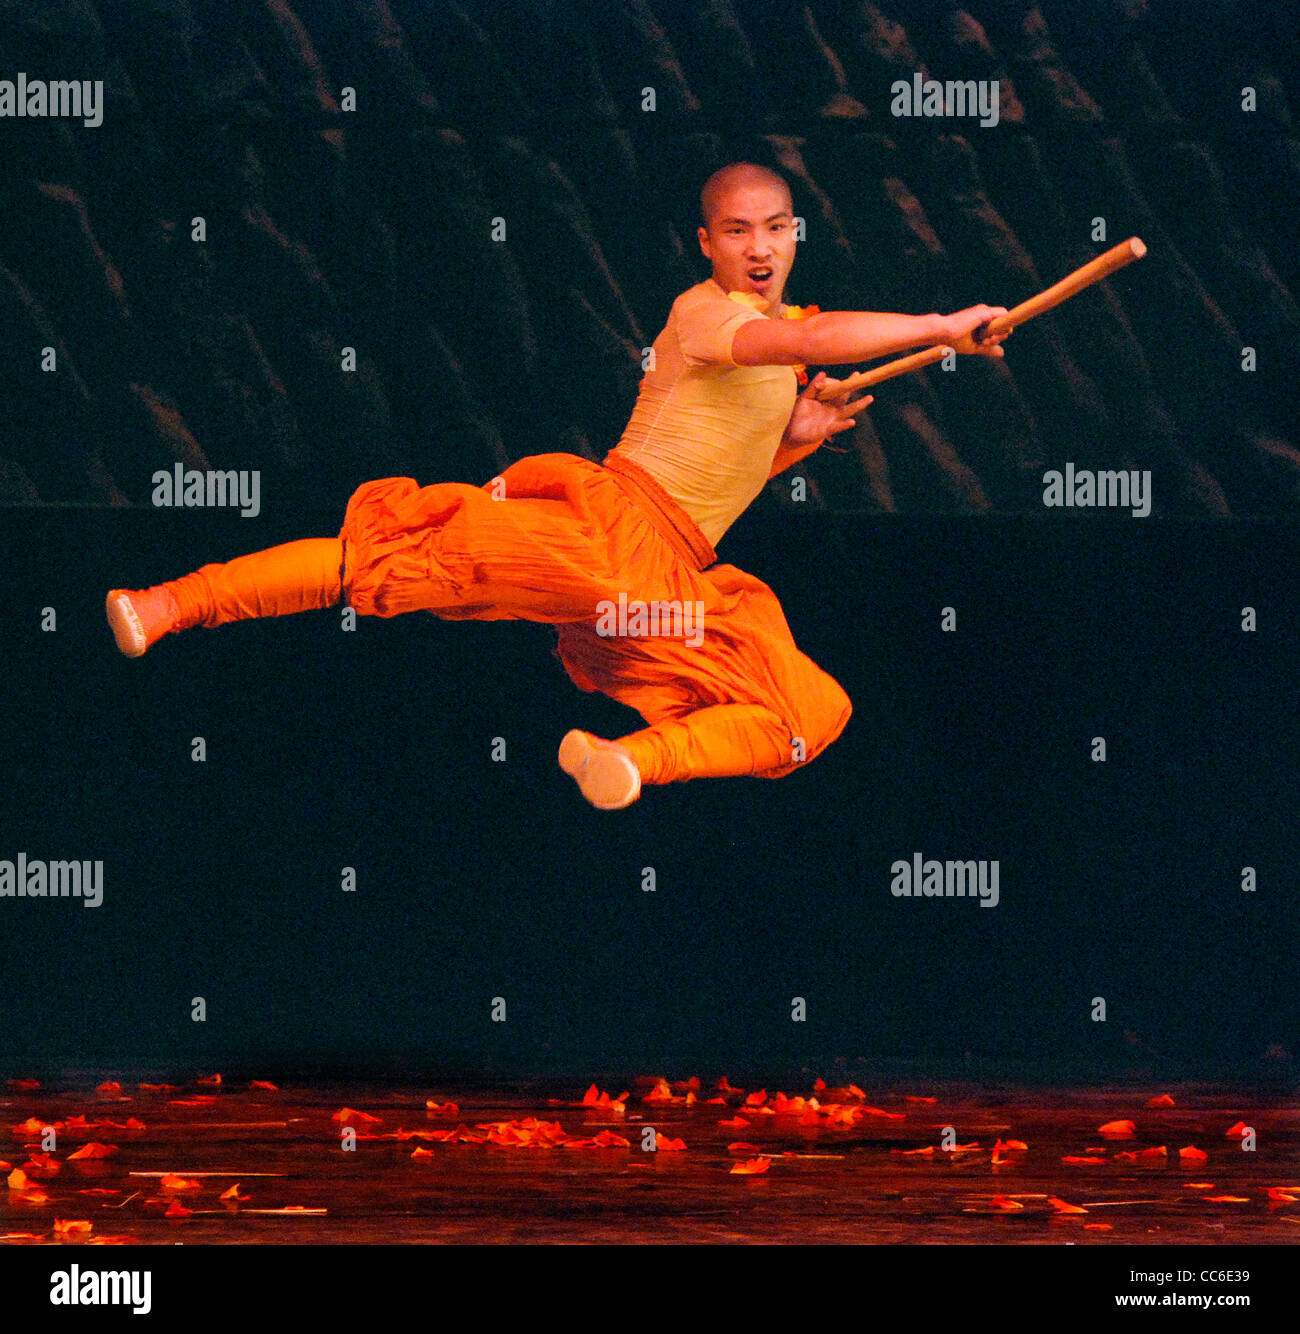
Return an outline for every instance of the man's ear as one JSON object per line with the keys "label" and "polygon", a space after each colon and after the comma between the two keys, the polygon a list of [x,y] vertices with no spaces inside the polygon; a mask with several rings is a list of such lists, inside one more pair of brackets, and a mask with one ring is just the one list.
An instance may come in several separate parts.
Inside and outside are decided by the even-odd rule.
{"label": "man's ear", "polygon": [[711,261],[712,257],[710,251],[707,228],[700,226],[697,231],[698,240],[702,252],[705,257]]}

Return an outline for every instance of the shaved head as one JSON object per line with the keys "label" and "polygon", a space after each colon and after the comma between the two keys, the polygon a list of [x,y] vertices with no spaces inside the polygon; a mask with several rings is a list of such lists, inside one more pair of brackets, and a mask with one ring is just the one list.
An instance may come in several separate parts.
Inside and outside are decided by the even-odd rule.
{"label": "shaved head", "polygon": [[705,183],[701,191],[700,202],[702,222],[706,229],[711,226],[713,214],[719,202],[731,190],[737,187],[762,186],[780,189],[790,202],[791,212],[794,205],[788,184],[778,173],[762,166],[745,162],[737,162],[725,166],[713,174]]}

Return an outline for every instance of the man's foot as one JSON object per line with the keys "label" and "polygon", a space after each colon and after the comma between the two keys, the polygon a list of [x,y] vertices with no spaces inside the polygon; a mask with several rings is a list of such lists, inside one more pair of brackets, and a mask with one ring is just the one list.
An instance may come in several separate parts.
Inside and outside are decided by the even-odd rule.
{"label": "man's foot", "polygon": [[558,752],[559,766],[576,780],[585,798],[597,809],[614,810],[626,807],[638,798],[641,788],[640,774],[630,753],[617,743],[606,741],[580,730],[570,730],[563,739]]}
{"label": "man's foot", "polygon": [[111,590],[106,599],[107,617],[121,652],[128,657],[140,657],[160,638],[176,629],[180,618],[179,608],[171,591],[162,585],[143,590]]}

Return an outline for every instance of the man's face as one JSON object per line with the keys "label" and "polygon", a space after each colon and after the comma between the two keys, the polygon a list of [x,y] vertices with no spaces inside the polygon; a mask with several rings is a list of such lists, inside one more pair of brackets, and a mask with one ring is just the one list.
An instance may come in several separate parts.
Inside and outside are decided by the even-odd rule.
{"label": "man's face", "polygon": [[784,189],[772,184],[756,183],[731,186],[715,200],[707,228],[701,227],[698,232],[701,249],[713,266],[713,278],[725,290],[755,293],[766,300],[772,314],[778,310],[795,255],[794,226],[789,195]]}

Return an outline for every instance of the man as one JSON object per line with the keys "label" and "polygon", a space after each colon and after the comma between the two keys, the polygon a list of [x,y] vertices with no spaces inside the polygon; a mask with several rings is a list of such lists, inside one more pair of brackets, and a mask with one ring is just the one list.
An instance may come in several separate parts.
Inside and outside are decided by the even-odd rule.
{"label": "man", "polygon": [[649,726],[610,742],[576,729],[565,734],[557,758],[593,807],[619,810],[638,798],[642,785],[739,775],[779,778],[814,758],[842,733],[852,706],[840,685],[796,648],[775,594],[755,577],[717,561],[714,545],[770,479],[855,423],[854,413],[872,399],[817,401],[824,374],[797,393],[803,365],[852,363],[946,342],[959,352],[1001,356],[1001,336],[976,346],[971,331],[1005,309],[980,305],[947,317],[847,312],[804,314],[781,304],[795,253],[793,203],[785,180],[765,168],[736,162],[712,175],[701,193],[700,245],[713,276],[679,296],[661,333],[626,431],[602,465],[561,452],[523,458],[482,488],[450,482],[421,488],[409,477],[366,482],[350,499],[339,538],[293,542],[142,591],[112,590],[107,612],[121,651],[137,657],[165,634],[188,627],[331,606],[342,597],[360,613],[388,616],[424,609],[444,619],[527,619],[557,626],[556,656],[579,689],[604,693],[638,711]]}

